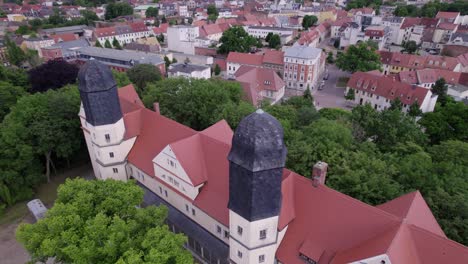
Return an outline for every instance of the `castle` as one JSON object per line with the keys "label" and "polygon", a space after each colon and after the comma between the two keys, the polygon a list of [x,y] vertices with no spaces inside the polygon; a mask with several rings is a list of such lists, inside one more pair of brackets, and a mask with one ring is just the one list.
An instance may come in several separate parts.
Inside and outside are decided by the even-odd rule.
{"label": "castle", "polygon": [[118,88],[108,67],[95,60],[89,60],[81,69],[79,75],[79,87],[82,104],[79,115],[95,176],[99,179],[136,180],[156,204],[165,204],[169,209],[168,224],[172,231],[185,233],[188,238],[187,248],[200,263],[274,264],[337,263],[375,263],[379,264],[400,263],[468,263],[468,248],[448,239],[442,230],[419,192],[410,193],[378,206],[371,206],[329,188],[325,184],[327,164],[321,161],[314,166],[311,180],[284,168],[287,152],[283,139],[283,130],[279,122],[268,113],[258,110],[243,119],[234,133],[224,119],[202,131],[196,131],[161,115],[157,103],[154,111],[145,108],[132,85]]}

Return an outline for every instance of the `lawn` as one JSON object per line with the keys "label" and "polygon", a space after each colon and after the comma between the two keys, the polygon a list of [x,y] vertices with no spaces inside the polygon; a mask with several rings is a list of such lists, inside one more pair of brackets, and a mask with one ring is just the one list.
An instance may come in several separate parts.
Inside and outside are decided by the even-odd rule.
{"label": "lawn", "polygon": [[[60,184],[64,183],[66,178],[73,178],[79,176],[83,177],[90,173],[90,165],[85,165],[67,170],[61,172],[56,176],[52,175],[50,183],[44,183],[37,189],[33,199],[38,197],[49,209],[53,204],[54,200],[56,199],[57,193],[57,189]],[[11,207],[6,210],[4,214],[0,216],[0,228],[5,224],[10,224],[18,220],[22,219],[29,214],[29,212],[26,205],[28,201],[24,201],[18,203]]]}
{"label": "lawn", "polygon": [[339,87],[346,87],[346,85],[349,79],[349,77],[342,77],[338,78],[338,80],[336,86]]}

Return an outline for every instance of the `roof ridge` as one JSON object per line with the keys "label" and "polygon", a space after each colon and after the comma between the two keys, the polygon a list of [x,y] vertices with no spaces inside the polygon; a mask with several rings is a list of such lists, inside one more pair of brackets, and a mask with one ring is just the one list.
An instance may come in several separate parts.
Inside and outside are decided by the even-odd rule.
{"label": "roof ridge", "polygon": [[[390,243],[390,245],[387,250],[386,252],[389,258],[390,258],[389,251],[390,253],[391,249],[398,243],[395,243],[397,238],[398,237],[400,236],[403,229],[404,228],[408,228],[408,224],[403,220],[400,223],[400,227],[399,225],[398,230],[394,237]],[[415,250],[415,256],[417,259],[417,263],[421,263],[417,248],[412,235],[411,231],[409,230],[408,234],[410,237],[410,242],[414,248]]]}
{"label": "roof ridge", "polygon": [[417,226],[413,224],[408,224],[404,223],[411,229],[416,229],[417,231],[425,233],[435,238],[443,241],[459,248],[463,249],[468,250],[468,247],[464,245],[446,237],[443,237],[423,228]]}

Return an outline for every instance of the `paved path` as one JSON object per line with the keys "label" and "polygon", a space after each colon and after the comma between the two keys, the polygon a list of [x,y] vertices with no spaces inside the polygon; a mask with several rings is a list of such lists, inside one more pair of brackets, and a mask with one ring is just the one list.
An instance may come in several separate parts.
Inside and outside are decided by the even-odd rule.
{"label": "paved path", "polygon": [[349,73],[339,70],[335,65],[331,64],[327,64],[327,68],[329,75],[328,80],[324,80],[325,82],[322,90],[313,89],[312,93],[317,109],[326,108],[335,108],[350,109],[346,105],[346,101],[344,98],[344,94],[345,88],[336,87],[337,82],[340,77],[349,77],[350,75]]}

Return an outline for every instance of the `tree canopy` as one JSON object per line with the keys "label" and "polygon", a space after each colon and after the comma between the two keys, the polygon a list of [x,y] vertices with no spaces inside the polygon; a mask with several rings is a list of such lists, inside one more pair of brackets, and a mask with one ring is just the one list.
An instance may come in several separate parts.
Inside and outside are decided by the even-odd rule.
{"label": "tree canopy", "polygon": [[306,30],[313,26],[317,23],[318,19],[316,16],[312,15],[306,15],[303,17],[302,26],[305,30]]}
{"label": "tree canopy", "polygon": [[50,89],[56,89],[62,87],[67,84],[71,84],[76,82],[77,75],[79,70],[77,66],[69,63],[63,60],[56,59],[58,60],[51,60],[37,67],[32,69],[28,72],[29,78],[29,82],[31,83],[31,87],[30,91],[34,93],[37,92],[42,92],[46,91]]}
{"label": "tree canopy", "polygon": [[217,17],[218,19],[219,13],[215,5],[211,4],[209,5],[208,5],[207,9],[208,19],[211,21],[216,21]]}
{"label": "tree canopy", "polygon": [[145,12],[145,16],[148,17],[152,17],[157,18],[159,14],[159,9],[155,7],[149,7]]}
{"label": "tree canopy", "polygon": [[253,37],[248,34],[242,27],[238,26],[234,26],[225,31],[220,39],[221,44],[218,49],[218,53],[223,54],[227,54],[232,51],[239,52],[250,52],[251,48],[261,45],[260,41]]}
{"label": "tree canopy", "polygon": [[143,190],[132,181],[125,182],[113,180],[96,180],[90,181],[82,179],[68,180],[59,187],[57,199],[45,218],[34,224],[21,224],[17,231],[17,238],[25,247],[32,256],[33,261],[44,261],[53,256],[56,261],[66,263],[152,263],[156,264],[163,263],[184,264],[193,262],[191,254],[182,246],[188,241],[184,235],[172,233],[164,222],[167,216],[167,208],[163,206],[157,207],[151,206],[144,208],[138,208],[143,200]]}
{"label": "tree canopy", "polygon": [[417,43],[413,40],[408,41],[404,42],[403,41],[402,47],[404,48],[403,52],[404,51],[410,54],[414,54],[417,51],[418,47]]}
{"label": "tree canopy", "polygon": [[160,70],[155,66],[151,64],[138,64],[133,67],[129,70],[127,72],[128,77],[132,83],[134,83],[140,91],[144,90],[146,87],[147,83],[154,82],[161,80],[162,78]]}
{"label": "tree canopy", "polygon": [[133,9],[131,5],[127,3],[123,2],[116,2],[118,3],[111,2],[106,6],[105,19],[108,20],[121,16],[132,15],[133,13]]}
{"label": "tree canopy", "polygon": [[380,60],[380,55],[376,51],[375,46],[367,42],[362,42],[355,45],[351,45],[344,53],[339,53],[337,57],[336,62],[337,67],[345,71],[348,71],[353,73],[357,71],[361,71],[365,72],[373,70],[380,70],[382,64]]}
{"label": "tree canopy", "polygon": [[169,78],[158,82],[149,84],[143,94],[143,102],[148,108],[152,108],[154,102],[159,102],[162,114],[179,122],[198,130],[202,130],[222,119],[226,119],[231,126],[235,127],[242,117],[254,111],[253,106],[241,100],[242,94],[242,89],[238,83],[213,79],[203,80],[180,78]]}
{"label": "tree canopy", "polygon": [[270,48],[277,49],[281,46],[281,40],[279,35],[278,34],[274,34],[269,38],[268,43],[268,45]]}

